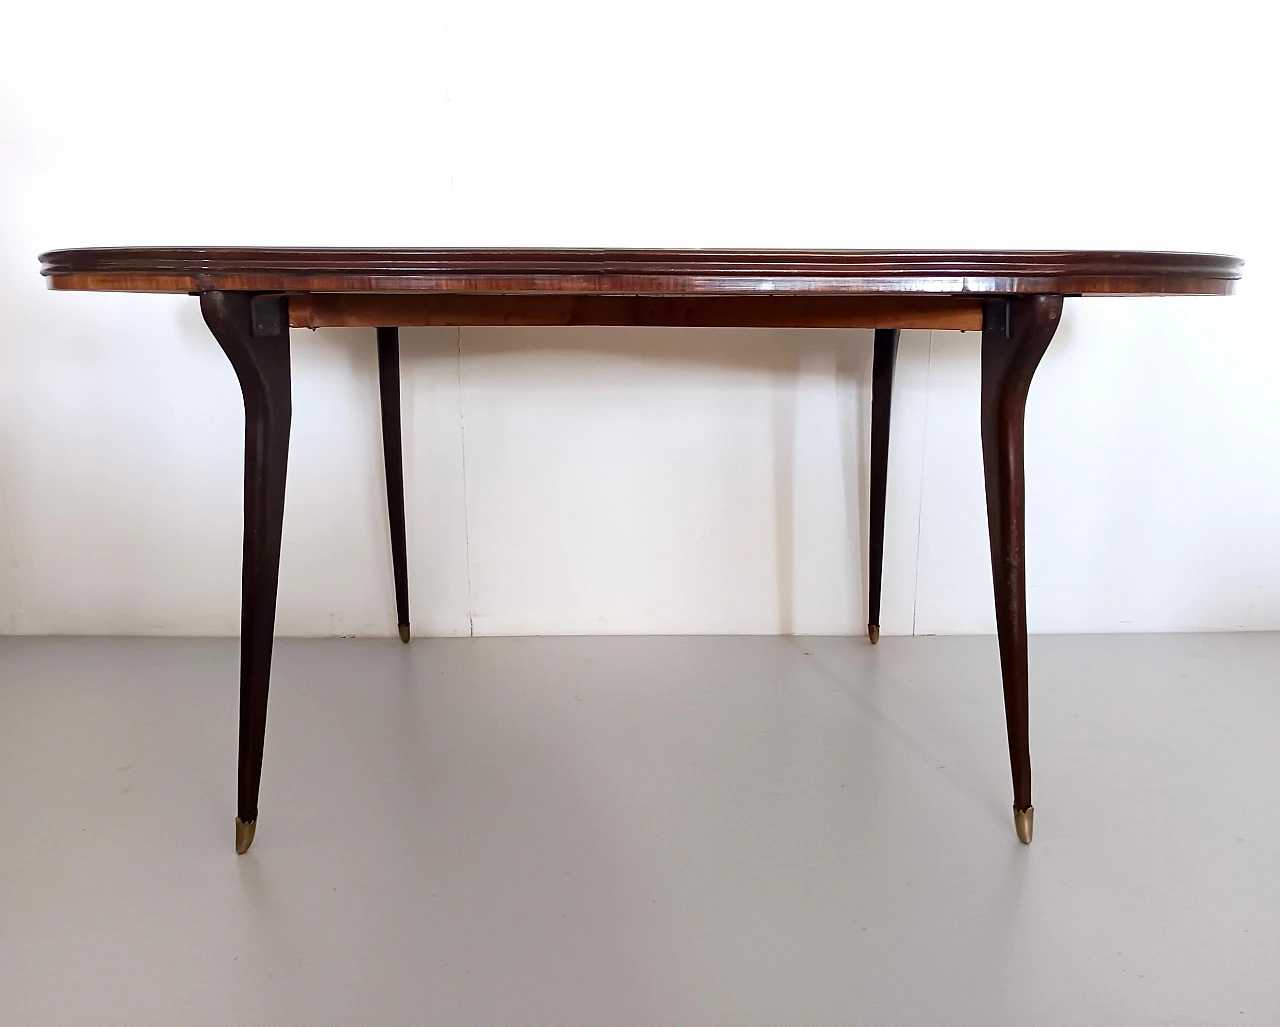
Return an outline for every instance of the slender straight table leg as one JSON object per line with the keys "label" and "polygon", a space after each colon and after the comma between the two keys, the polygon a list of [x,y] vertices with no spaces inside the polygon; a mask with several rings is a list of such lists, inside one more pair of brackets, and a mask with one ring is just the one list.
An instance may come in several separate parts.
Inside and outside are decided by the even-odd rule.
{"label": "slender straight table leg", "polygon": [[872,645],[879,641],[885,515],[891,403],[894,371],[900,333],[899,329],[876,329],[874,337],[871,431],[871,494],[870,499],[868,636]]}
{"label": "slender straight table leg", "polygon": [[398,628],[401,640],[406,643],[410,640],[410,627],[407,570],[407,551],[404,497],[398,335],[397,327],[381,327],[376,329],[378,356],[380,397],[385,471]]}
{"label": "slender straight table leg", "polygon": [[287,306],[283,297],[230,292],[208,292],[201,294],[201,308],[206,324],[228,357],[240,381],[245,409],[245,462],[238,791],[235,850],[242,855],[252,843],[257,819],[273,640],[291,414],[290,367]]}
{"label": "slender straight table leg", "polygon": [[1014,796],[1015,827],[1022,843],[1031,843],[1034,811],[1031,800],[1031,771],[1028,731],[1028,669],[1025,564],[1024,412],[1031,379],[1058,326],[1062,307],[1062,296],[1038,295],[992,300],[985,305],[982,343],[981,430],[992,570]]}

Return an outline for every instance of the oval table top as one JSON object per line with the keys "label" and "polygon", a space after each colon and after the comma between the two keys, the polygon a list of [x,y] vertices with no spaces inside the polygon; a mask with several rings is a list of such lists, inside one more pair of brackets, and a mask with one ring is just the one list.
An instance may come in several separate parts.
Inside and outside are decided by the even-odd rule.
{"label": "oval table top", "polygon": [[301,293],[345,293],[558,294],[649,296],[779,295],[844,296],[897,294],[932,295],[1100,294],[1123,295],[1224,295],[1232,293],[1243,262],[1239,258],[1216,254],[1122,251],[771,250],[272,248],[141,247],[64,249],[41,254],[42,270],[52,289],[67,290],[190,293],[214,290]]}

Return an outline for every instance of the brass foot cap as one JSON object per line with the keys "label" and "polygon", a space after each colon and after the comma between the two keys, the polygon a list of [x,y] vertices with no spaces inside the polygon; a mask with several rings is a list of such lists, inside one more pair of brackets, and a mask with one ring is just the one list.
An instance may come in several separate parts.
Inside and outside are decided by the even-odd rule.
{"label": "brass foot cap", "polygon": [[399,637],[403,643],[408,643],[410,640],[410,626],[407,624],[399,625]]}
{"label": "brass foot cap", "polygon": [[877,644],[880,636],[880,629],[878,625],[868,625],[868,636],[871,644]]}
{"label": "brass foot cap", "polygon": [[256,819],[246,823],[237,816],[236,821],[236,849],[237,855],[243,855],[248,851],[253,841],[256,828]]}
{"label": "brass foot cap", "polygon": [[1030,844],[1033,836],[1034,814],[1034,807],[1029,807],[1023,811],[1015,808],[1014,813],[1015,825],[1018,837],[1023,844]]}

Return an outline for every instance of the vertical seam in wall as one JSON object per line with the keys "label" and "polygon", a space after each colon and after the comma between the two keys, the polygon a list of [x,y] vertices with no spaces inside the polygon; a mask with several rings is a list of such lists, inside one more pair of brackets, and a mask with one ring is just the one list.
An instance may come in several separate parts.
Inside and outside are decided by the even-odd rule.
{"label": "vertical seam in wall", "polygon": [[917,530],[912,603],[912,637],[917,633],[920,560],[925,470],[927,459],[927,438],[929,397],[931,378],[932,350],[934,333],[930,330],[926,364],[925,394],[921,446],[921,459],[920,476],[917,497]]}
{"label": "vertical seam in wall", "polygon": [[456,329],[457,380],[460,427],[462,485],[463,489],[464,523],[464,543],[467,584],[467,613],[470,637],[474,637],[474,618],[469,530],[469,502],[466,465],[465,419],[465,406],[462,376],[462,345],[461,326]]}
{"label": "vertical seam in wall", "polygon": [[0,467],[0,514],[3,518],[3,534],[5,545],[4,555],[12,572],[12,584],[15,606],[4,618],[4,623],[0,633],[5,634],[24,634],[25,616],[17,551],[10,514],[11,506],[7,478],[4,467]]}

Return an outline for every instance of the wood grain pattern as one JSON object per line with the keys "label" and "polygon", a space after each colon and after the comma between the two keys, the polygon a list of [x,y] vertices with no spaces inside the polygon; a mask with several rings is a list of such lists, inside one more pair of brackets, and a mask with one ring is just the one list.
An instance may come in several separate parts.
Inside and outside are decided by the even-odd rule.
{"label": "wood grain pattern", "polygon": [[1024,422],[1027,395],[1035,372],[1060,323],[1063,304],[1061,296],[1035,296],[989,302],[983,331],[981,358],[981,434],[992,573],[1015,811],[1024,814],[1032,808],[1028,704],[1028,649],[1026,608]]}
{"label": "wood grain pattern", "polygon": [[632,326],[721,327],[894,328],[981,330],[982,323],[981,299],[974,297],[925,297],[903,296],[838,297],[751,296],[747,297],[636,297],[545,295],[369,294],[320,293],[289,296],[290,325],[298,328],[408,326]]}
{"label": "wood grain pattern", "polygon": [[43,272],[53,289],[156,292],[252,291],[259,292],[314,292],[559,293],[636,296],[687,296],[771,293],[777,295],[976,294],[1229,294],[1240,274],[1241,260],[1213,254],[1104,251],[885,251],[434,249],[151,248],[93,248],[50,251],[42,255]]}
{"label": "wood grain pattern", "polygon": [[[277,311],[274,332],[254,332],[250,296],[213,292],[201,296],[201,309],[207,326],[228,357],[240,381],[245,411],[244,519],[242,577],[239,752],[237,818],[243,825],[256,825],[263,756],[276,607],[291,416],[291,400],[289,334],[282,309]],[[253,838],[252,826],[243,842],[237,832],[237,851],[243,852]]]}

